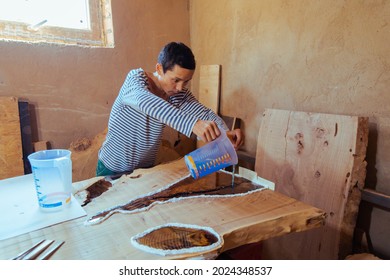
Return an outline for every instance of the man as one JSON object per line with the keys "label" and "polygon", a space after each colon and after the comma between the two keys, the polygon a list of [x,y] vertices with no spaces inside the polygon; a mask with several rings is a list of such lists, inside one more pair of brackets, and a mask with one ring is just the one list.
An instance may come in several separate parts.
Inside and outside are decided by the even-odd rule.
{"label": "man", "polygon": [[[189,137],[193,133],[204,142],[212,141],[220,135],[220,129],[228,130],[227,126],[220,117],[200,103],[195,98],[186,86],[194,74],[196,64],[192,50],[182,43],[172,42],[163,47],[158,57],[155,73],[146,72],[142,69],[134,69],[129,72],[113,105],[110,115],[107,135],[98,155],[98,163],[96,171],[97,176],[113,175],[124,172],[131,173],[134,169],[150,167],[154,165],[161,139],[163,128],[167,125]],[[226,132],[233,141],[233,145],[236,149],[243,144],[244,138],[240,129]]]}

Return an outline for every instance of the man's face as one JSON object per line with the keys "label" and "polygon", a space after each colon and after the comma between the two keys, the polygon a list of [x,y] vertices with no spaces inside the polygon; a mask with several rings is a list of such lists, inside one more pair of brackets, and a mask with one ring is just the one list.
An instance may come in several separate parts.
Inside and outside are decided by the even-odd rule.
{"label": "man's face", "polygon": [[177,65],[176,64],[172,70],[165,71],[167,73],[163,73],[161,65],[158,65],[158,72],[161,78],[159,80],[162,88],[168,96],[172,96],[176,94],[182,90],[188,83],[191,80],[195,70],[191,70],[183,68]]}

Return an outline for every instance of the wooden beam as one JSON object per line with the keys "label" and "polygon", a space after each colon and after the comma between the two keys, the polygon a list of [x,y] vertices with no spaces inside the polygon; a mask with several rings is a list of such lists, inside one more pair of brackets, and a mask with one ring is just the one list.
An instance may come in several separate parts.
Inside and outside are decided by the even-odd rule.
{"label": "wooden beam", "polygon": [[384,208],[388,210],[390,210],[390,196],[376,191],[371,189],[366,188],[362,190],[362,200]]}

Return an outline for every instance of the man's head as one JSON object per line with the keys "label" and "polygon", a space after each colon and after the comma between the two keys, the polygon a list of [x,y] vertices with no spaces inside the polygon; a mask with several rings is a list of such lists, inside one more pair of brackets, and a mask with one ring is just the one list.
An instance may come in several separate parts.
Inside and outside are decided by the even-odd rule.
{"label": "man's head", "polygon": [[196,65],[194,56],[190,48],[182,43],[172,42],[165,46],[161,51],[158,58],[158,62],[156,66],[156,70],[158,75],[159,84],[162,90],[169,96],[175,95],[176,94],[185,88],[188,83],[192,78]]}
{"label": "man's head", "polygon": [[184,44],[180,42],[171,42],[164,46],[160,52],[158,59],[158,63],[162,65],[162,69],[165,74],[167,70],[172,70],[175,65],[177,65],[183,68],[191,70],[195,70],[196,64],[194,56],[190,48]]}

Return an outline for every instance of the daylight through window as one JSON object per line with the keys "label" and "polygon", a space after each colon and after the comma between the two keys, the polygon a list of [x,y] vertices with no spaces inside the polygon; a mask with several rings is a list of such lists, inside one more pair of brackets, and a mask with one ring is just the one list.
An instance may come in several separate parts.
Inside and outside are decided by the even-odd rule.
{"label": "daylight through window", "polygon": [[113,39],[111,9],[111,0],[0,0],[0,39],[4,40],[32,42],[40,42],[77,45],[97,47],[113,47]]}

